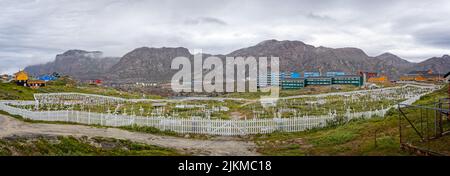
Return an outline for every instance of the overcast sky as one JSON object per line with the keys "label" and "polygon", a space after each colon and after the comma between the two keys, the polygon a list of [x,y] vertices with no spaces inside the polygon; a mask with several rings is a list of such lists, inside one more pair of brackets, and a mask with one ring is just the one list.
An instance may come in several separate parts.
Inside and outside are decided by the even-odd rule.
{"label": "overcast sky", "polygon": [[416,1],[411,0],[399,1],[388,0],[366,1],[335,1],[265,0],[243,1],[186,0],[172,1],[132,0],[0,0],[0,73],[11,73],[30,64],[43,63],[53,60],[56,54],[72,49],[94,50],[103,51],[105,56],[122,56],[133,49],[141,46],[158,47],[166,46],[171,47],[183,46],[191,50],[202,49],[204,53],[226,54],[234,50],[253,45],[267,39],[288,40],[299,40],[309,44],[336,48],[343,47],[357,47],[363,49],[369,56],[375,56],[386,52],[390,52],[408,60],[416,62],[435,56],[450,54],[450,0]]}

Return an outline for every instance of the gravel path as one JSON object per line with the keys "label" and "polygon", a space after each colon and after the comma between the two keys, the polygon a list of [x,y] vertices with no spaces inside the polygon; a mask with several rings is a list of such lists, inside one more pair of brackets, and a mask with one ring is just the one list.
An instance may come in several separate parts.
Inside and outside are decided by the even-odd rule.
{"label": "gravel path", "polygon": [[96,136],[130,140],[135,142],[139,142],[164,147],[173,148],[187,154],[198,155],[259,155],[255,152],[256,146],[253,142],[236,141],[226,138],[218,138],[210,140],[201,140],[167,136],[160,136],[146,133],[132,132],[115,128],[100,128],[78,125],[47,124],[31,123],[24,122],[5,115],[0,115],[0,138],[16,135],[20,136],[23,135],[51,135],[74,136],[80,137],[83,136],[96,137]]}

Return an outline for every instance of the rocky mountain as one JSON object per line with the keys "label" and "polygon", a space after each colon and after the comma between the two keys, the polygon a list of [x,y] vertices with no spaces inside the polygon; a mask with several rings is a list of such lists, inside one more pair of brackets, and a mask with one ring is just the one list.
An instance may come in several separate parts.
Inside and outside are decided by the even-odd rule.
{"label": "rocky mountain", "polygon": [[[368,56],[365,52],[357,48],[329,48],[321,46],[317,47],[306,44],[300,41],[287,41],[267,40],[250,47],[237,50],[226,55],[215,55],[223,59],[227,56],[251,56],[258,57],[263,56],[267,57],[272,56],[276,56],[280,58],[280,70],[285,71],[295,71],[299,72],[308,71],[341,71],[351,73],[355,73],[359,71],[373,71],[380,72],[387,75],[393,79],[397,79],[399,76],[412,70],[419,70],[432,69],[436,72],[448,72],[450,67],[450,58],[448,55],[432,58],[420,63],[412,63],[390,53],[385,53],[375,57]],[[170,69],[172,59],[179,56],[183,56],[192,59],[193,55],[185,48],[180,47],[176,48],[156,48],[142,47],[134,50],[126,54],[120,58],[110,58],[102,57],[102,53],[97,51],[91,52],[79,50],[71,50],[56,56],[55,61],[46,64],[27,67],[26,71],[34,74],[49,73],[54,71],[69,75],[79,79],[103,79],[108,82],[121,83],[160,81],[169,81],[176,71]],[[205,59],[209,54],[204,54]]]}
{"label": "rocky mountain", "polygon": [[83,80],[94,79],[98,79],[114,65],[119,61],[120,57],[102,57],[103,53],[99,51],[70,50],[56,56],[55,61],[44,64],[30,66],[25,68],[25,70],[32,75],[38,76],[36,75],[46,74],[50,73],[57,72],[64,75],[69,75],[77,79]]}
{"label": "rocky mountain", "polygon": [[415,65],[414,69],[417,70],[426,70],[430,69],[433,70],[434,73],[441,74],[445,74],[449,72],[450,70],[450,57],[449,55],[445,55],[441,57],[434,57],[426,60]]}
{"label": "rocky mountain", "polygon": [[415,64],[401,58],[393,54],[389,53],[385,53],[375,57],[375,69],[387,74],[392,79],[398,79],[400,75],[401,75],[407,72],[411,71]]}
{"label": "rocky mountain", "polygon": [[172,75],[177,71],[175,70],[171,70],[171,65],[172,59],[181,56],[190,58],[194,56],[185,48],[180,47],[176,48],[155,48],[141,47],[143,48],[138,48],[124,55],[117,64],[116,64],[110,69],[109,69],[105,75],[105,80],[112,80],[119,83],[130,82],[162,81],[166,81],[171,79]]}
{"label": "rocky mountain", "polygon": [[[301,72],[304,71],[341,71],[351,73],[355,73],[359,71],[377,71],[383,68],[390,77],[398,77],[401,73],[397,71],[395,63],[404,61],[408,63],[408,61],[400,59],[394,55],[383,55],[380,58],[368,56],[365,52],[357,48],[338,48],[336,49],[324,47],[315,47],[299,41],[288,41],[266,40],[254,46],[235,51],[229,54],[231,56],[278,56],[280,59],[280,70]],[[393,57],[397,60],[393,63],[389,62],[389,58]]]}
{"label": "rocky mountain", "polygon": [[385,53],[380,55],[375,57],[375,58],[379,59],[379,60],[377,64],[382,65],[390,65],[397,68],[402,69],[406,69],[410,68],[414,66],[414,64],[395,55],[390,53]]}

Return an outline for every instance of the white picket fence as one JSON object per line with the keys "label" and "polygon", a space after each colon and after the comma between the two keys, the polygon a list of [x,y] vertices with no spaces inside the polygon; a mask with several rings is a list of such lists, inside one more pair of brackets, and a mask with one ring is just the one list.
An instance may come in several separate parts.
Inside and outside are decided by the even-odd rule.
{"label": "white picket fence", "polygon": [[[159,117],[146,117],[123,115],[118,115],[77,111],[72,110],[54,111],[32,111],[11,106],[8,104],[29,104],[33,102],[11,101],[0,101],[0,109],[14,115],[19,115],[28,119],[44,121],[50,121],[71,122],[92,125],[111,126],[115,127],[135,125],[153,127],[163,130],[168,130],[180,133],[202,134],[215,135],[224,135],[229,136],[238,135],[261,134],[271,133],[276,131],[285,132],[294,132],[303,131],[314,128],[321,128],[327,126],[331,122],[338,118],[334,115],[310,116],[287,118],[258,119],[236,120],[204,119],[197,117],[193,117],[189,119],[181,118]],[[389,108],[388,109],[371,111],[366,112],[348,113],[344,115],[344,120],[349,120],[359,118],[383,117]]]}

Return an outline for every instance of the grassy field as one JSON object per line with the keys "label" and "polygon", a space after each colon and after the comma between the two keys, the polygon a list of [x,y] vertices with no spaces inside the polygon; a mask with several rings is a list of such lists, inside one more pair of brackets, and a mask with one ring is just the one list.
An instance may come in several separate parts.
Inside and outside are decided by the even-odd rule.
{"label": "grassy field", "polygon": [[[377,118],[366,120],[358,120],[334,127],[330,127],[326,129],[320,129],[303,132],[293,133],[276,133],[265,135],[257,135],[253,139],[259,147],[258,151],[265,155],[410,155],[400,149],[398,123],[398,119],[399,115],[397,110],[393,109],[383,118]],[[440,90],[425,96],[414,104],[428,104],[446,96],[446,92],[447,88]],[[448,137],[432,141],[434,146],[448,148],[450,142]],[[407,112],[413,115],[421,112],[415,110]]]}
{"label": "grassy field", "polygon": [[164,156],[183,155],[174,150],[146,144],[133,142],[126,140],[121,140],[117,139],[96,137],[92,138],[85,137],[77,138],[73,137],[51,136],[28,136],[26,137],[14,137],[4,138],[0,140],[0,156],[9,156],[13,155],[18,156],[126,156],[130,155],[135,156]]}

